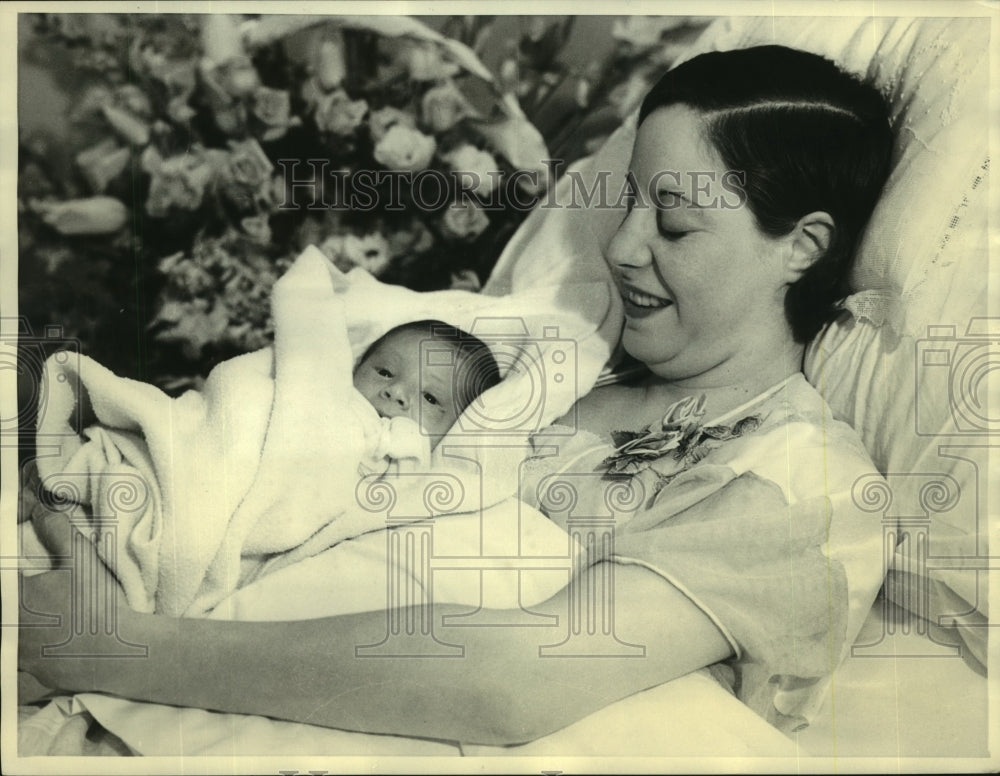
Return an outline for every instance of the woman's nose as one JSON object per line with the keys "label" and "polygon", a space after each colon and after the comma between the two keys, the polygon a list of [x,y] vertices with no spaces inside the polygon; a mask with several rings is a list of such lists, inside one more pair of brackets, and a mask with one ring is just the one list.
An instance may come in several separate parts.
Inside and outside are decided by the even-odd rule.
{"label": "woman's nose", "polygon": [[648,220],[650,213],[646,210],[635,206],[626,216],[612,238],[606,250],[607,260],[612,264],[619,267],[630,266],[643,266],[651,262],[652,256],[645,238],[644,219]]}

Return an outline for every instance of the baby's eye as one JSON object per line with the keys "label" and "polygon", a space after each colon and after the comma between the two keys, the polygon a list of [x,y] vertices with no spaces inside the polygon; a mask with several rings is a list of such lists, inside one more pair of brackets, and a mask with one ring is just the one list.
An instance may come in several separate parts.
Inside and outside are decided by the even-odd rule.
{"label": "baby's eye", "polygon": [[392,378],[392,373],[387,369],[383,367],[376,367],[377,374],[383,377],[388,378]]}
{"label": "baby's eye", "polygon": [[437,398],[431,393],[425,392],[422,397],[430,404],[435,406],[440,404]]}

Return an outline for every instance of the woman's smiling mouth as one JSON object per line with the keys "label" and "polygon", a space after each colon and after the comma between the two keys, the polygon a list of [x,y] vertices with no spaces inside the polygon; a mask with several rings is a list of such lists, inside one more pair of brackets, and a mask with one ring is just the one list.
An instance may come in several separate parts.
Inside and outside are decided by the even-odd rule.
{"label": "woman's smiling mouth", "polygon": [[626,315],[632,318],[643,317],[673,304],[672,300],[647,293],[623,284],[621,292],[624,303]]}

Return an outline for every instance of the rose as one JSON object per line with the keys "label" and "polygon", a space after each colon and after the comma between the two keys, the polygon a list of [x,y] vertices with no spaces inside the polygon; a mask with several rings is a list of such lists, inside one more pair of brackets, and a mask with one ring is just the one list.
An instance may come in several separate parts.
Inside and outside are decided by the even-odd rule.
{"label": "rose", "polygon": [[420,254],[430,249],[434,243],[434,236],[424,223],[418,219],[413,219],[408,226],[394,231],[389,234],[388,238],[390,257],[397,258],[406,255]]}
{"label": "rose", "polygon": [[214,283],[214,279],[205,268],[194,261],[183,252],[177,252],[161,259],[157,266],[158,271],[167,277],[170,287],[180,292],[184,297],[193,298],[211,291]]}
{"label": "rose", "polygon": [[129,64],[132,70],[141,75],[148,75],[159,79],[163,71],[168,66],[168,60],[166,54],[152,43],[141,39],[130,48],[129,57]]}
{"label": "rose", "polygon": [[179,124],[183,124],[187,122],[196,115],[196,111],[188,105],[189,93],[172,97],[168,103],[166,111],[169,118],[173,121]]}
{"label": "rose", "polygon": [[128,219],[128,210],[119,200],[104,196],[56,202],[34,201],[30,203],[31,208],[40,215],[45,222],[63,235],[94,235],[109,234],[117,231],[125,225]]}
{"label": "rose", "polygon": [[421,102],[421,111],[424,123],[435,132],[443,132],[451,128],[462,119],[468,116],[475,115],[475,111],[453,81],[449,80],[443,84],[433,87],[426,92]]}
{"label": "rose", "polygon": [[389,129],[381,140],[376,144],[373,155],[378,163],[390,169],[416,172],[427,168],[437,147],[434,139],[414,129],[397,124]]}
{"label": "rose", "polygon": [[261,214],[241,219],[240,224],[243,230],[254,243],[264,246],[269,245],[272,239],[272,233],[270,227],[268,214]]}
{"label": "rose", "polygon": [[198,148],[194,152],[163,159],[153,147],[149,147],[141,156],[142,168],[152,176],[146,204],[146,212],[152,217],[164,217],[172,205],[187,210],[195,210],[201,205],[206,188],[217,178],[220,152],[208,152]]}
{"label": "rose", "polygon": [[471,241],[480,235],[489,225],[489,219],[477,202],[469,201],[453,203],[445,212],[442,218],[442,229],[446,235],[460,240]]}
{"label": "rose", "polygon": [[459,66],[445,58],[442,50],[438,45],[422,42],[413,42],[403,48],[401,57],[409,73],[411,80],[418,81],[436,81],[452,77],[460,71]]}
{"label": "rose", "polygon": [[162,70],[160,79],[167,88],[169,96],[166,112],[169,118],[178,123],[184,124],[196,115],[196,111],[188,105],[188,100],[196,90],[197,82],[196,67],[193,61],[183,60],[172,62]]}
{"label": "rose", "polygon": [[252,94],[260,85],[260,78],[250,59],[246,57],[242,57],[230,61],[214,68],[214,74],[217,82],[227,94],[236,98],[240,98]]}
{"label": "rose", "polygon": [[318,129],[322,132],[330,132],[337,135],[350,135],[359,127],[368,111],[368,103],[364,100],[351,100],[347,93],[342,90],[337,90],[331,93],[319,96],[315,115],[315,119]]}
{"label": "rose", "polygon": [[131,156],[130,150],[125,147],[119,147],[112,137],[105,140],[77,154],[75,160],[94,191],[99,193],[104,191],[107,187],[108,183],[122,173],[128,164]]}
{"label": "rose", "polygon": [[151,115],[151,104],[147,95],[138,87],[133,84],[123,84],[115,89],[115,99],[118,104],[133,114],[140,117],[147,118]]}
{"label": "rose", "polygon": [[290,115],[290,96],[287,91],[268,88],[260,85],[254,93],[253,113],[267,128],[261,137],[265,141],[271,141],[282,138],[290,127],[297,126],[300,122],[299,118]]}
{"label": "rose", "polygon": [[243,141],[229,141],[230,151],[224,173],[225,193],[239,207],[249,209],[257,199],[267,199],[271,188],[271,175],[273,165],[256,140],[250,139]]}
{"label": "rose", "polygon": [[378,143],[383,139],[390,129],[397,125],[409,128],[415,128],[415,119],[411,114],[390,106],[372,112],[369,117],[369,131],[374,142]]}
{"label": "rose", "polygon": [[460,177],[464,179],[468,177],[475,182],[474,193],[480,196],[487,196],[499,183],[499,167],[494,157],[470,144],[465,144],[444,156],[445,160]]}
{"label": "rose", "polygon": [[389,243],[382,234],[375,232],[361,237],[352,234],[330,236],[318,247],[340,270],[346,272],[356,267],[360,267],[376,277],[389,266],[391,259]]}
{"label": "rose", "polygon": [[200,65],[201,80],[205,88],[206,99],[218,127],[227,134],[242,134],[246,119],[246,107],[240,98],[255,91],[259,84],[259,78],[249,61],[234,60],[223,66],[213,66],[209,60],[203,60]]}

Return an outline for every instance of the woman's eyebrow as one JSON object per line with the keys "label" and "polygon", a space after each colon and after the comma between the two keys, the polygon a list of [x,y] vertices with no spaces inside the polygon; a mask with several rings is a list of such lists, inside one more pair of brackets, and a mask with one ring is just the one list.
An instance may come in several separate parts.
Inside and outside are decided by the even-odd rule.
{"label": "woman's eyebrow", "polygon": [[[659,210],[663,212],[683,211],[700,217],[704,216],[707,205],[701,204],[694,199],[690,197],[684,192],[671,189],[659,189],[655,200]],[[661,198],[665,195],[676,197],[685,203],[685,207],[669,205],[665,206]]]}
{"label": "woman's eyebrow", "polygon": [[684,201],[692,208],[702,209],[706,206],[700,204],[688,197],[686,193],[682,191],[664,188],[658,190],[657,194],[660,196],[667,195],[674,196]]}

